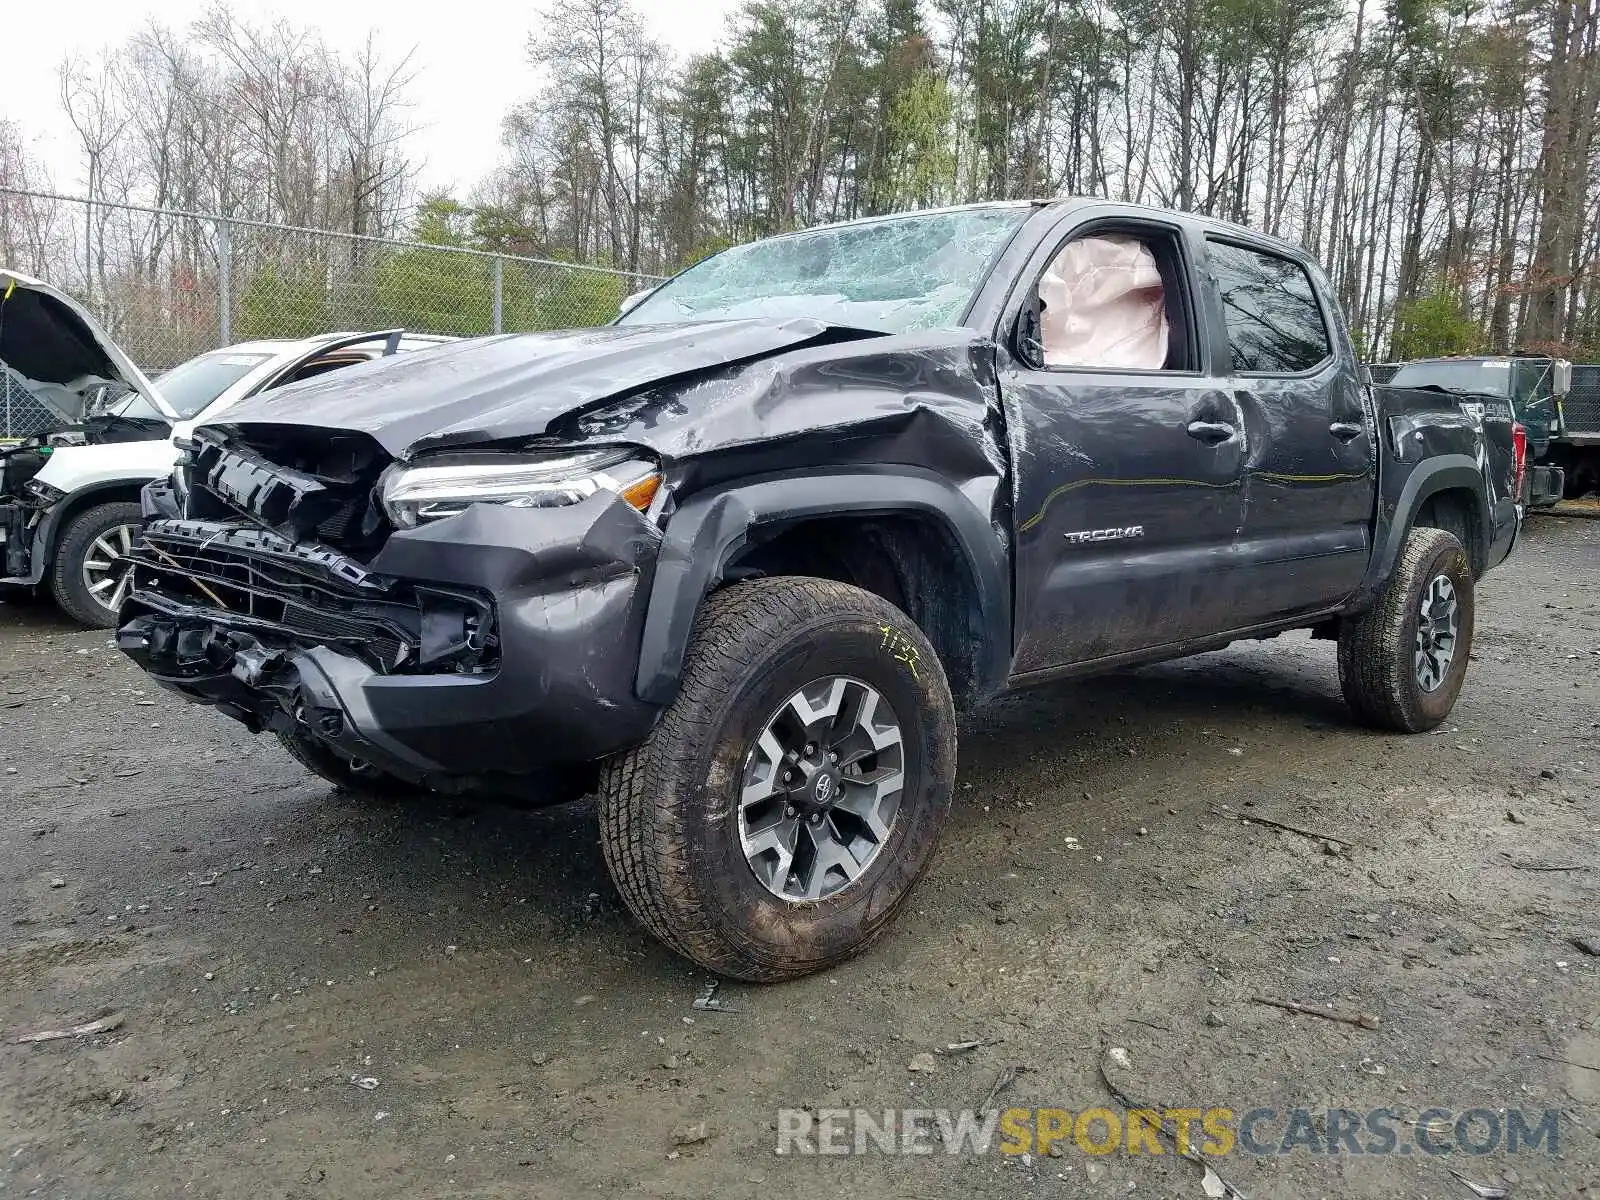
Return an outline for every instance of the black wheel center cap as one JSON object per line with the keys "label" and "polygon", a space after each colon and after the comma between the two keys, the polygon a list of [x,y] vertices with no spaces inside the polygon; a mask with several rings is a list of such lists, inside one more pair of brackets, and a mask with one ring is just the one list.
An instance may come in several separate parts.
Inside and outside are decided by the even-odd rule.
{"label": "black wheel center cap", "polygon": [[829,806],[836,799],[839,789],[838,779],[833,772],[824,770],[817,773],[812,782],[811,792],[813,803],[822,808]]}
{"label": "black wheel center cap", "polygon": [[831,765],[820,765],[806,772],[803,764],[804,777],[792,791],[792,802],[801,813],[808,817],[818,816],[830,810],[842,795],[842,782],[839,770]]}

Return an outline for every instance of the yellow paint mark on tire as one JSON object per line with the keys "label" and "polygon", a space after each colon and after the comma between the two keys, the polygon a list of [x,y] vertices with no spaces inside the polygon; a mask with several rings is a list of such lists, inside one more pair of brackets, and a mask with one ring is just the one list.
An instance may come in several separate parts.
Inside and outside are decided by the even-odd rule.
{"label": "yellow paint mark on tire", "polygon": [[879,627],[883,635],[881,648],[893,658],[906,666],[914,677],[920,681],[919,669],[919,650],[911,640],[891,626],[886,624]]}

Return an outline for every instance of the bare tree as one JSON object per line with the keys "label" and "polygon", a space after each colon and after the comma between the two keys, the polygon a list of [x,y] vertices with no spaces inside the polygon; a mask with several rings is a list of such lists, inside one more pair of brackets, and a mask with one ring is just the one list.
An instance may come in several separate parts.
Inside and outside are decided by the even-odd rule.
{"label": "bare tree", "polygon": [[104,209],[95,210],[91,202],[105,199],[105,179],[110,159],[129,121],[119,104],[120,79],[116,60],[103,58],[96,69],[80,58],[68,58],[58,68],[59,95],[64,109],[78,137],[84,155],[87,173],[85,194],[91,205],[85,217],[84,244],[84,293],[92,296],[98,274],[102,286],[105,266],[104,231],[108,215]]}
{"label": "bare tree", "polygon": [[332,116],[343,139],[343,152],[348,174],[348,229],[356,234],[379,234],[393,232],[400,218],[400,199],[406,194],[415,169],[403,149],[415,129],[403,119],[416,73],[412,65],[414,50],[390,65],[379,51],[375,33],[369,33],[361,49],[345,64],[333,61],[329,74],[341,83],[334,93]]}

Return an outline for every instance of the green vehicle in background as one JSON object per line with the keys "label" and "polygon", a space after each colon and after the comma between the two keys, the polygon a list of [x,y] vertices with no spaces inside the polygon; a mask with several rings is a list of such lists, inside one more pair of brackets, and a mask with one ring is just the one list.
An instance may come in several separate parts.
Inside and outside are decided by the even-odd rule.
{"label": "green vehicle in background", "polygon": [[1586,367],[1580,369],[1596,378],[1576,396],[1573,390],[1574,366],[1566,360],[1535,356],[1426,358],[1400,364],[1385,383],[1388,387],[1436,389],[1461,395],[1463,405],[1505,403],[1524,432],[1528,469],[1521,499],[1533,509],[1552,507],[1564,498],[1574,499],[1600,491],[1600,368]]}

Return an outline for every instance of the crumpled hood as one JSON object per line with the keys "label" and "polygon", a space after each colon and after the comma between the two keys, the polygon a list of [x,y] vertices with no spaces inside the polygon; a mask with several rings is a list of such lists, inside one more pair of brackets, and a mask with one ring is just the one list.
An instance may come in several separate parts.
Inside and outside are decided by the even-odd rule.
{"label": "crumpled hood", "polygon": [[159,411],[176,418],[141,372],[85,309],[60,291],[26,275],[0,268],[0,361],[20,378],[29,394],[55,412],[67,426],[79,425],[84,419],[86,406],[107,386],[132,389],[144,395]]}
{"label": "crumpled hood", "polygon": [[260,394],[228,410],[222,429],[264,424],[349,429],[369,434],[393,457],[404,459],[420,451],[538,437],[557,419],[648,386],[818,342],[880,337],[868,331],[841,328],[813,318],[780,320],[736,320],[679,325],[625,326],[480,338],[355,366],[317,379]]}

